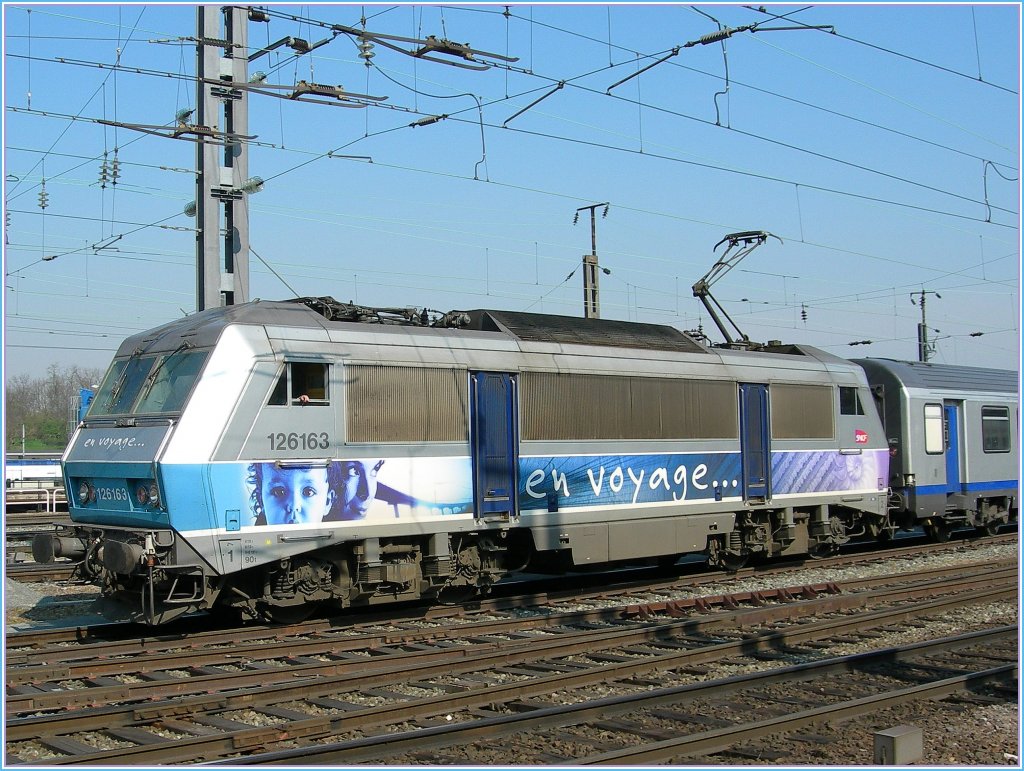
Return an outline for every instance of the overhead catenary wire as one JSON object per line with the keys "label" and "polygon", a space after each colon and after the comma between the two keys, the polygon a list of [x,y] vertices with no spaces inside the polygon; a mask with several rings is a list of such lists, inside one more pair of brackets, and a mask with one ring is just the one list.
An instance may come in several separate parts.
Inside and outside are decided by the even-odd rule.
{"label": "overhead catenary wire", "polygon": [[[1013,168],[1008,164],[988,158],[879,123],[861,118],[787,95],[772,91],[733,79],[732,84],[816,111],[880,130],[903,138],[910,141],[934,147],[954,154],[985,161],[1007,168]],[[29,59],[88,67],[98,67],[104,69],[112,69],[112,65],[99,62],[71,59],[67,57],[29,57],[20,54],[8,53],[9,58]],[[195,76],[131,66],[127,67],[120,65],[122,71],[195,82]],[[534,72],[529,73],[553,83],[564,83],[580,79],[599,72],[621,66],[621,62],[561,81],[554,81],[551,76],[542,76]],[[685,69],[711,77],[719,76],[688,66]],[[505,99],[510,100],[522,95],[531,93],[531,89],[516,95],[506,95]],[[641,103],[642,106],[654,109],[662,109],[655,105]],[[650,57],[659,56],[660,53],[644,55]],[[593,94],[599,93],[598,89],[592,89]],[[708,121],[708,125],[716,125]],[[410,111],[416,111],[415,107]]]}
{"label": "overhead catenary wire", "polygon": [[[381,163],[376,164],[383,168],[401,168],[403,164],[394,164],[388,165]],[[469,177],[465,175],[451,175],[461,179],[469,179]],[[423,173],[432,173],[426,170],[417,170]],[[550,194],[550,191],[541,191],[545,194]],[[585,200],[581,195],[580,200]],[[488,127],[494,124],[488,123]],[[1004,168],[1011,168],[1008,166],[1004,166]],[[550,89],[550,86],[545,87]]]}
{"label": "overhead catenary wire", "polygon": [[[109,72],[100,85],[89,97],[83,105],[78,114],[80,115],[92,101],[98,93],[100,93],[107,80],[111,76]],[[49,150],[54,149],[64,136],[67,131],[74,121],[72,121],[51,144]],[[131,32],[127,39],[130,40],[136,29],[146,9],[143,7],[138,16]],[[17,191],[20,181],[11,190],[8,197],[12,197]],[[38,163],[27,173],[32,174],[38,166]],[[40,161],[44,160],[46,156],[45,153]]]}
{"label": "overhead catenary wire", "polygon": [[[733,131],[740,135],[775,145],[796,152],[804,153],[831,162],[842,164],[858,170],[864,171],[903,183],[972,203],[976,203],[988,207],[991,205],[986,201],[979,201],[966,196],[930,185],[876,169],[857,163],[814,151],[751,132],[741,130],[727,126],[722,126],[724,130]],[[637,102],[646,108],[677,117],[693,120],[710,126],[715,124],[709,121],[655,105]],[[546,132],[531,132],[536,135],[598,147],[605,147],[609,149],[631,151],[627,148],[621,148],[596,142],[589,142],[579,139],[562,137]],[[601,94],[598,90],[579,85],[573,81],[591,75],[594,71],[562,80],[555,81],[556,85],[565,84],[595,94]],[[675,158],[661,154],[641,150],[633,152],[652,157],[700,166],[698,162]],[[789,183],[811,189],[827,190],[841,194],[846,194],[842,191],[815,186],[805,183],[785,180]],[[741,170],[729,169],[719,166],[720,169],[759,178],[765,178],[764,175],[759,175]],[[901,205],[900,203],[877,197],[872,200],[893,205]],[[633,104],[634,100],[614,94],[604,94],[613,98],[620,99]],[[477,108],[480,113],[481,137],[483,142],[483,133],[482,106],[478,103]],[[516,97],[506,97],[487,102],[487,106],[511,99]],[[386,109],[396,109],[395,105],[370,105]],[[1016,212],[1000,207],[993,207],[1011,214],[1016,214]],[[447,95],[427,95],[436,98],[451,98]],[[457,117],[459,111],[444,116],[448,118]],[[389,76],[384,76],[398,85],[404,85]],[[71,119],[81,119],[95,122],[96,119],[76,117]],[[173,73],[159,73],[164,76],[173,76]],[[497,124],[487,123],[488,126],[497,127]],[[707,168],[711,168],[712,164],[702,164]],[[930,209],[937,213],[946,213],[939,210]],[[513,126],[511,130],[524,131]],[[501,126],[507,128],[507,121]],[[476,95],[468,94],[478,100]],[[994,161],[987,161],[995,165]],[[990,218],[982,221],[990,221]],[[409,89],[415,91],[414,87]],[[956,216],[954,213],[949,216]],[[776,181],[782,181],[777,178]],[[848,193],[855,196],[856,194]],[[377,135],[378,133],[369,136]]]}
{"label": "overhead catenary wire", "polygon": [[[956,76],[1004,91],[1013,95],[1018,95],[1017,91],[983,79],[980,72],[980,60],[979,64],[979,72],[976,77],[933,62],[850,36],[837,31],[833,33],[835,37],[881,52]],[[746,8],[775,16],[763,7],[743,6]],[[977,51],[977,28],[974,20],[975,45]],[[973,6],[971,10],[973,20],[974,12]]]}

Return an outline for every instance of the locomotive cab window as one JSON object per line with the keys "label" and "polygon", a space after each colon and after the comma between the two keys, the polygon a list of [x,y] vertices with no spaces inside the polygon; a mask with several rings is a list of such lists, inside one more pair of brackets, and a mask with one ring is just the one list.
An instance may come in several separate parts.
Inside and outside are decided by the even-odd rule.
{"label": "locomotive cab window", "polygon": [[925,404],[924,410],[925,452],[929,454],[941,454],[945,451],[944,418],[942,405],[936,404]]}
{"label": "locomotive cab window", "polygon": [[857,388],[853,387],[839,386],[840,402],[840,414],[853,416],[865,414],[864,409],[859,396]]}
{"label": "locomotive cab window", "polygon": [[1009,452],[1011,448],[1009,415],[1007,407],[992,406],[988,407],[982,406],[982,424],[983,452],[988,453],[998,453]]}
{"label": "locomotive cab window", "polygon": [[89,409],[88,417],[119,415],[171,413],[180,412],[198,378],[207,356],[207,351],[177,350],[171,353],[152,356],[142,356],[134,355],[125,360],[115,361],[108,371],[100,388]]}
{"label": "locomotive cab window", "polygon": [[267,403],[272,406],[281,406],[289,404],[306,404],[329,405],[329,365],[322,363],[300,362],[287,362],[279,377]]}

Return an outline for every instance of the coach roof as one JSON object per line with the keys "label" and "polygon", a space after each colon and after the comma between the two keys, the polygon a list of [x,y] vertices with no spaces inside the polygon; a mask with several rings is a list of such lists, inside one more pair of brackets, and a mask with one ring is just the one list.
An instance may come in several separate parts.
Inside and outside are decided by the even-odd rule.
{"label": "coach roof", "polygon": [[955,391],[984,391],[1004,393],[1016,393],[1018,389],[1018,375],[1015,371],[939,364],[930,363],[871,358],[854,360],[869,372],[873,370],[888,372],[905,387]]}

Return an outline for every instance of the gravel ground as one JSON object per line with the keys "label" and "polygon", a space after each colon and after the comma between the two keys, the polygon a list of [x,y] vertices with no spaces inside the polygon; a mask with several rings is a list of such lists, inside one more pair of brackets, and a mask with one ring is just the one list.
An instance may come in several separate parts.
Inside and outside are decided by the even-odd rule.
{"label": "gravel ground", "polygon": [[[740,752],[699,759],[701,765],[866,765],[873,765],[873,735],[877,731],[905,724],[921,728],[924,735],[924,766],[1020,766],[1019,704],[969,698],[908,705],[847,722],[839,726],[823,726],[795,741],[773,737],[745,747]],[[96,587],[78,584],[20,583],[7,578],[4,590],[6,626],[15,627],[92,624],[102,622],[103,605]],[[965,549],[953,553],[899,561],[896,566],[888,564],[836,569],[812,566],[797,573],[761,578],[745,582],[706,586],[697,591],[681,591],[680,597],[831,581],[947,565],[952,563],[1002,559],[1019,554],[1017,544]],[[905,632],[873,641],[873,648],[913,639],[957,633],[988,624],[1019,623],[1018,605],[1005,603],[953,614],[930,623],[925,630],[910,626]],[[465,757],[473,765],[506,765],[517,762],[506,753],[490,759],[485,751]],[[734,668],[727,672],[709,673],[710,677],[726,676],[740,671]],[[756,669],[759,664],[742,662],[740,669]],[[835,655],[853,652],[837,645]],[[774,760],[784,752],[784,760]]]}
{"label": "gravel ground", "polygon": [[[770,738],[744,748],[744,752],[700,760],[704,762],[717,760],[724,765],[758,765],[775,763],[770,758],[776,752],[785,753],[781,763],[807,765],[872,765],[874,761],[874,733],[899,726],[913,726],[923,730],[923,764],[928,766],[949,765],[1020,765],[1019,703],[1007,704],[999,698],[981,694],[899,706],[833,726],[824,726],[800,732],[800,739]],[[909,627],[902,632],[883,635],[870,643],[874,649],[935,637],[947,636],[998,625],[1018,623],[1018,606],[1014,603],[1000,603],[956,611],[941,618],[928,619],[925,627]],[[857,652],[857,646],[847,645],[830,649],[830,654],[843,655]]]}
{"label": "gravel ground", "polygon": [[[993,691],[895,707],[835,725],[819,725],[793,734],[763,739],[713,756],[679,759],[677,764],[701,767],[722,765],[787,766],[874,766],[874,733],[900,726],[914,726],[922,731],[923,757],[918,766],[1020,766],[1019,708],[1017,703],[1006,703],[1005,696]],[[447,764],[481,766],[556,762],[556,758],[584,757],[601,751],[566,736],[582,736],[618,747],[624,736],[594,728],[557,731],[548,734],[527,732],[511,740],[440,749],[387,760],[388,765]],[[867,642],[836,645],[826,655],[842,655],[1017,622],[1017,603],[999,603],[952,612],[940,618],[916,621],[902,630],[888,631]],[[703,674],[663,673],[664,686],[677,686],[700,680],[713,680],[767,668],[762,661],[742,658],[708,668]],[[562,692],[531,698],[531,702],[555,704],[623,695],[626,691],[613,683],[570,692]],[[702,701],[680,707],[682,712],[734,721],[741,716],[729,711],[728,704],[740,705],[748,703],[740,693],[727,697],[725,705]],[[694,733],[712,729],[708,726],[666,722],[641,711],[623,718],[658,730]],[[807,698],[814,703],[814,683],[807,683]],[[778,686],[781,695],[792,695],[790,686]],[[795,664],[806,659],[796,657],[776,665]]]}
{"label": "gravel ground", "polygon": [[102,623],[107,620],[102,615],[103,604],[98,588],[88,584],[36,582],[20,582],[7,577],[4,587],[4,618],[6,627],[19,628],[59,624],[70,625],[80,625]]}

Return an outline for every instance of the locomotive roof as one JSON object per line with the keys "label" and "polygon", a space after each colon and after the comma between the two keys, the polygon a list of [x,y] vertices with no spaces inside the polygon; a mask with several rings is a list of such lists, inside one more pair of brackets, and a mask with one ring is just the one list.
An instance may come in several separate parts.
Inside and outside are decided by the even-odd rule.
{"label": "locomotive roof", "polygon": [[602,319],[594,319],[510,311],[476,310],[468,312],[471,320],[468,328],[483,331],[505,332],[520,340],[535,342],[548,342],[695,353],[708,353],[707,349],[688,335],[670,326]]}
{"label": "locomotive roof", "polygon": [[452,311],[428,324],[427,312],[409,308],[369,308],[339,302],[329,297],[308,297],[282,301],[256,301],[204,310],[130,337],[121,343],[117,356],[124,356],[136,352],[156,353],[175,349],[183,339],[201,347],[214,345],[225,327],[232,324],[265,325],[280,328],[317,328],[328,330],[350,325],[363,327],[398,326],[421,333],[438,335],[480,332],[501,334],[526,343],[549,343],[673,352],[713,356],[719,358],[757,359],[780,354],[832,363],[848,362],[818,349],[797,345],[773,345],[754,352],[705,346],[691,335],[666,325],[499,310]]}
{"label": "locomotive roof", "polygon": [[919,362],[869,358],[854,361],[869,370],[881,370],[889,373],[904,386],[915,388],[1012,393],[1016,393],[1018,389],[1018,372],[1007,370],[949,365]]}
{"label": "locomotive roof", "polygon": [[[140,348],[155,352],[169,345],[173,347],[183,335],[199,346],[213,344],[227,324],[268,324],[281,327],[319,327],[328,329],[347,324],[403,326],[425,329],[430,328],[418,322],[419,314],[410,309],[388,309],[382,313],[337,302],[327,298],[301,298],[296,301],[258,301],[204,310],[131,337],[123,343],[119,352],[122,356]],[[522,341],[546,342],[670,351],[703,354],[711,351],[685,333],[666,325],[507,311],[475,310],[448,315],[461,316],[461,322],[454,328],[432,330],[441,333],[457,333],[461,330],[502,333]]]}

